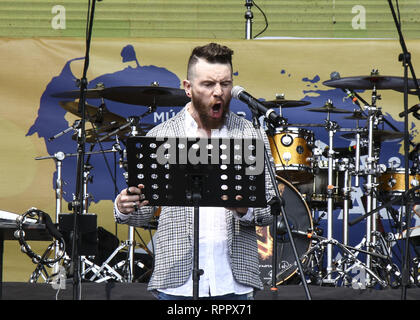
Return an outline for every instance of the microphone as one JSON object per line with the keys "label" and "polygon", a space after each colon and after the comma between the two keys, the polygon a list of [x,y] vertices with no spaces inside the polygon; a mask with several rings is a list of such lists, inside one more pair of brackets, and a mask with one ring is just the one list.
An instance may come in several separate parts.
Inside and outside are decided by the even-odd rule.
{"label": "microphone", "polygon": [[266,119],[273,124],[277,125],[282,123],[282,117],[276,114],[275,110],[267,108],[258,100],[245,91],[245,89],[239,86],[234,86],[231,91],[232,97],[237,99],[245,103],[259,114],[265,116]]}
{"label": "microphone", "polygon": [[[346,88],[341,88],[341,90],[345,92],[347,96],[347,98],[351,98],[352,102],[358,106],[361,107],[359,102],[354,92]],[[340,73],[335,71],[330,74],[330,79],[333,80],[337,80],[341,79]]]}

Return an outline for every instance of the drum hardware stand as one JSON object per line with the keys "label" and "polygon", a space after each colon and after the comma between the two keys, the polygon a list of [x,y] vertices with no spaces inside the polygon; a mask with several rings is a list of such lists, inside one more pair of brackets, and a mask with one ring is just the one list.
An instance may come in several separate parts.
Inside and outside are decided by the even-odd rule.
{"label": "drum hardware stand", "polygon": [[[62,204],[62,197],[63,191],[62,184],[63,186],[62,173],[62,162],[66,156],[64,152],[58,151],[51,156],[39,157],[35,158],[35,160],[54,159],[56,164],[56,169],[57,175],[55,187],[56,208],[55,217],[55,222],[58,223],[58,217],[61,212]],[[59,255],[59,242],[56,240],[54,243],[54,254],[56,260]],[[51,277],[59,273],[59,262],[57,261],[53,266],[53,271]],[[74,129],[74,125],[64,131],[60,133],[49,139],[51,141],[56,138],[73,129]],[[75,124],[79,122],[76,120]],[[34,276],[32,274],[31,278]]]}
{"label": "drum hardware stand", "polygon": [[245,17],[246,21],[245,26],[245,34],[246,40],[251,40],[252,38],[252,24],[253,14],[251,10],[251,9],[253,5],[253,0],[246,0],[245,2],[245,6],[247,9],[247,11],[245,13]]}
{"label": "drum hardware stand", "polygon": [[343,199],[343,244],[348,246],[349,242],[348,222],[351,196],[352,187],[351,189],[350,168],[350,159],[346,158],[342,158],[343,164],[339,165],[344,169],[344,185],[342,189]]}
{"label": "drum hardware stand", "polygon": [[[133,243],[129,240],[121,243],[119,247],[114,250],[114,251],[101,266],[95,264],[88,260],[85,260],[85,262],[89,267],[85,270],[84,275],[86,275],[90,272],[93,272],[93,275],[87,280],[93,281],[98,283],[113,279],[119,282],[132,282],[133,278],[133,257],[130,253],[132,248],[134,247]],[[117,255],[120,250],[125,249],[123,248],[128,248],[128,252],[129,252],[127,260],[116,263],[113,268],[109,264],[113,258]],[[122,269],[127,271],[126,273],[120,274],[114,269],[122,266],[126,267]],[[130,240],[133,236],[129,233]]]}
{"label": "drum hardware stand", "polygon": [[[374,202],[376,199],[374,192],[376,186],[375,182],[377,157],[374,154],[374,139],[373,134],[374,128],[377,124],[377,115],[378,109],[376,106],[376,101],[378,97],[376,93],[376,89],[374,86],[372,93],[372,106],[368,106],[366,107],[369,112],[368,119],[368,152],[366,173],[367,181],[365,185],[367,199],[366,210],[367,212],[371,212],[374,208]],[[372,216],[368,215],[366,218],[366,245],[367,251],[371,251],[373,239],[372,240],[373,223]],[[371,256],[367,254],[366,259],[366,264],[368,268],[371,268]],[[367,283],[371,282],[370,281],[370,277],[367,273]]]}
{"label": "drum hardware stand", "polygon": [[[371,211],[359,217],[354,220],[349,222],[349,225],[353,225],[361,221],[366,218],[371,216],[378,212],[384,208],[389,208],[394,204],[404,199],[404,198],[411,197],[416,191],[420,189],[420,186],[411,189],[402,195],[398,196],[382,205],[382,206],[377,207]],[[368,239],[368,235],[367,234],[359,245],[361,246],[365,244],[369,251],[372,247],[376,248],[376,243],[372,243],[369,247],[367,243]],[[398,271],[393,270],[394,268],[389,269],[390,262],[387,267],[388,274],[390,271],[394,271],[395,277],[401,279],[401,281],[404,281],[403,276],[400,275]],[[379,236],[383,239],[382,235],[375,231],[374,239]],[[376,254],[370,250],[368,256]],[[387,251],[388,257],[389,255],[389,251]],[[409,236],[406,237],[409,238]]]}
{"label": "drum hardware stand", "polygon": [[[348,272],[357,267],[361,268],[373,277],[384,288],[388,287],[388,284],[381,279],[365,264],[356,257],[358,253],[354,253],[351,251],[355,251],[375,256],[381,259],[387,259],[387,257],[383,255],[366,251],[358,248],[345,245],[332,238],[330,239],[319,236],[313,233],[297,232],[298,233],[312,238],[318,241],[305,255],[308,262],[313,261],[313,259],[319,260],[326,247],[330,245],[336,246],[343,251],[344,256],[340,259],[334,262],[335,268],[325,275],[319,270],[317,274],[319,278],[315,281],[320,285],[327,283],[337,285],[341,277],[344,285],[352,284],[351,277]],[[335,278],[332,278],[334,272],[338,272],[339,275]],[[322,269],[321,265],[317,264],[319,268]],[[327,278],[328,282],[325,282],[325,278]]]}
{"label": "drum hardware stand", "polygon": [[[333,236],[333,192],[334,188],[333,181],[333,170],[334,162],[333,155],[334,157],[333,141],[334,135],[339,125],[335,122],[330,120],[330,112],[328,112],[325,126],[329,134],[329,139],[328,162],[328,175],[327,198],[327,238],[332,240]],[[332,264],[333,248],[332,243],[327,243],[327,277],[326,282],[332,281],[331,274],[333,268]]]}
{"label": "drum hardware stand", "polygon": [[[305,274],[297,251],[294,239],[292,233],[287,215],[284,206],[284,199],[280,194],[279,190],[277,186],[277,180],[275,176],[274,169],[269,156],[267,148],[264,145],[265,158],[264,156],[266,168],[269,172],[271,181],[276,195],[273,204],[278,204],[281,214],[281,218],[280,225],[284,224],[285,227],[290,240],[291,245],[301,278],[305,293],[308,300],[312,300],[310,292],[305,278]],[[252,120],[257,136],[260,141],[264,141],[264,140],[260,131],[260,125],[258,117],[258,111],[249,105],[251,111],[253,115]],[[277,260],[275,265],[274,263],[272,269],[272,278],[273,276],[271,291],[276,292],[277,290],[276,286],[277,284],[276,278],[277,272]],[[277,258],[277,253],[278,252],[274,252],[275,249],[277,251],[277,226],[273,230],[273,244],[273,257]],[[277,213],[273,217],[274,222],[273,225],[278,226]],[[267,117],[266,119],[267,123],[268,121]]]}

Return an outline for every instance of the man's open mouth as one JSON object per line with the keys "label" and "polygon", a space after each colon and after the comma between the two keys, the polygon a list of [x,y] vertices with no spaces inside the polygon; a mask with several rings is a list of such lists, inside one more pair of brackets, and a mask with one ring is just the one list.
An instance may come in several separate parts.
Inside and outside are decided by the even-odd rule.
{"label": "man's open mouth", "polygon": [[215,113],[218,113],[221,109],[222,108],[222,104],[220,103],[216,103],[218,104],[214,104],[212,107],[212,111]]}

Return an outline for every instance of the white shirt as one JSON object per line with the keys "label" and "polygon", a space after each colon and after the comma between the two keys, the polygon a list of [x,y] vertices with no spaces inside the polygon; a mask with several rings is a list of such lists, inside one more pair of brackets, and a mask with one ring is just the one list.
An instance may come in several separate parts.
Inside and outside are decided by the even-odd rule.
{"label": "white shirt", "polygon": [[[242,285],[234,279],[229,259],[227,236],[225,207],[199,207],[199,269],[203,270],[204,274],[200,276],[199,287],[199,297],[218,296],[232,293],[239,294],[247,294],[253,291],[252,287]],[[172,295],[187,296],[192,296],[193,283],[192,274],[182,286],[175,288],[159,289],[159,291]],[[197,123],[186,109],[185,131],[189,137],[196,137],[198,128]],[[233,211],[235,218],[245,221],[251,221],[253,218],[253,210],[251,207],[243,217],[239,216],[237,212]],[[221,129],[212,130],[211,137],[227,137],[227,129],[225,125]],[[127,215],[121,214],[116,207],[117,215],[123,220],[128,218]]]}

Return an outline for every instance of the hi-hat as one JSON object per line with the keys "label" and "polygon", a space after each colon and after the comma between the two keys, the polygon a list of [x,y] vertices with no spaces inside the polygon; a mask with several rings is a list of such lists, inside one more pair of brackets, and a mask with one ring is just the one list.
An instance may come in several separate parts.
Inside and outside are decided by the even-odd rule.
{"label": "hi-hat", "polygon": [[190,101],[190,98],[188,97],[183,89],[179,89],[167,87],[151,86],[126,86],[124,87],[117,87],[105,88],[102,93],[103,98],[128,104],[148,106],[183,106]]}
{"label": "hi-hat", "polygon": [[294,100],[276,99],[277,100],[267,101],[261,101],[262,104],[268,108],[280,108],[278,107],[284,108],[288,108],[305,106],[311,104],[311,102],[307,101]]}
{"label": "hi-hat", "polygon": [[[126,122],[125,118],[111,112],[106,109],[102,109],[88,104],[85,104],[85,109],[87,117],[87,120],[97,123],[109,123],[113,122],[121,124]],[[70,102],[60,101],[59,104],[62,108],[71,113],[81,118],[82,114],[78,110],[79,106],[78,102]]]}
{"label": "hi-hat", "polygon": [[[368,76],[361,76],[347,77],[336,79],[328,80],[323,82],[324,85],[336,88],[346,89],[353,90],[363,90],[376,88],[377,89],[390,89],[400,91],[404,89],[404,77],[387,76],[373,75]],[[415,84],[413,79],[408,79],[408,89],[415,89]]]}
{"label": "hi-hat", "polygon": [[[373,133],[373,140],[379,142],[387,142],[397,140],[399,140],[404,137],[404,133],[400,132],[391,131],[383,130],[374,130]],[[343,137],[341,138],[348,140],[355,140],[356,138],[356,133],[347,133],[340,136]],[[367,132],[363,132],[362,134],[361,132],[361,137],[367,138],[368,137],[368,133]]]}

